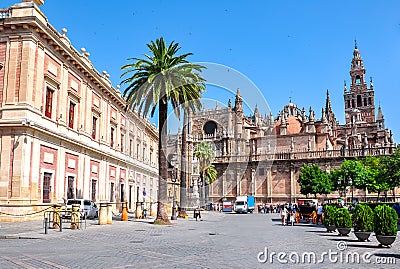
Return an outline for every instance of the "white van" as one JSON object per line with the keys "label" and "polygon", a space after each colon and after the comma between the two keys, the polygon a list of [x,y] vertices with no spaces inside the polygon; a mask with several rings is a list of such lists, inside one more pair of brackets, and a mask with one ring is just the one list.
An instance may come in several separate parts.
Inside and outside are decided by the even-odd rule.
{"label": "white van", "polygon": [[97,218],[98,216],[98,208],[96,204],[93,201],[84,199],[68,199],[66,203],[66,207],[67,211],[72,211],[72,205],[77,204],[81,205],[80,206],[80,211],[82,216],[86,216],[86,218]]}

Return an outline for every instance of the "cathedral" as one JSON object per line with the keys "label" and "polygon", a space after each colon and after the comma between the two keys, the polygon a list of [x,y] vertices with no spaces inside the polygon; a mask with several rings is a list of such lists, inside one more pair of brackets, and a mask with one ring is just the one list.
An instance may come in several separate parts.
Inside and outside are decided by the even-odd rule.
{"label": "cathedral", "polygon": [[[284,202],[295,202],[304,196],[300,194],[300,187],[297,182],[301,167],[305,164],[315,163],[328,172],[334,168],[338,168],[345,158],[360,158],[370,155],[388,155],[394,151],[393,133],[385,127],[384,116],[380,105],[376,113],[372,79],[367,83],[365,79],[366,70],[358,47],[355,43],[350,73],[351,81],[348,87],[345,81],[343,92],[345,119],[344,125],[338,122],[332,109],[329,91],[326,92],[326,103],[320,114],[311,107],[307,110],[299,107],[290,101],[274,118],[272,113],[263,117],[255,106],[253,116],[244,116],[241,92],[237,90],[234,105],[229,101],[226,107],[217,107],[212,110],[204,110],[188,115],[185,139],[171,139],[170,144],[175,144],[174,153],[179,153],[178,146],[183,140],[186,148],[185,156],[186,162],[185,173],[189,207],[198,194],[192,191],[205,187],[208,198],[206,202],[218,203],[225,199],[234,199],[239,195],[254,195],[257,203]],[[197,144],[205,140],[211,142],[215,149],[215,158],[213,162],[218,171],[218,179],[208,186],[203,186],[199,179],[199,164],[193,154]],[[375,195],[361,190],[354,190],[355,197],[370,198]],[[178,155],[170,154],[168,158],[178,160]],[[333,199],[340,194],[330,194]]]}

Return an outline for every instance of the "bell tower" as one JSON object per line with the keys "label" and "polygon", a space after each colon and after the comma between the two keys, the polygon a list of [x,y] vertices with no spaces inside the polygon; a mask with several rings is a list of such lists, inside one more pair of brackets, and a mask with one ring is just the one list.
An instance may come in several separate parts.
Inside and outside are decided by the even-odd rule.
{"label": "bell tower", "polygon": [[357,41],[355,41],[355,48],[353,52],[353,56],[350,73],[351,79],[350,91],[347,90],[346,82],[345,81],[344,92],[345,112],[346,124],[353,124],[359,122],[371,123],[375,122],[374,90],[371,77],[370,81],[370,85],[369,89],[365,80],[365,75],[366,69],[364,68],[363,61],[357,46]]}

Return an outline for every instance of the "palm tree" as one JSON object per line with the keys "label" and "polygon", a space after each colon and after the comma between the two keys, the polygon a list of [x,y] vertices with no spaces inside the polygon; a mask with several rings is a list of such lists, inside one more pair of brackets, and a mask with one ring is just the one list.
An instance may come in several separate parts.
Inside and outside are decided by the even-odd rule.
{"label": "palm tree", "polygon": [[217,178],[217,171],[211,163],[214,157],[215,157],[215,153],[211,143],[203,141],[198,144],[196,149],[194,152],[194,156],[199,160],[200,168],[200,181],[203,185],[201,195],[201,201],[202,207],[207,202],[208,198],[208,185]]}
{"label": "palm tree", "polygon": [[214,165],[209,165],[204,171],[204,177],[206,180],[207,184],[211,184],[212,183],[217,179],[218,173],[218,172]]}
{"label": "palm tree", "polygon": [[133,58],[127,59],[133,62],[120,67],[124,71],[121,77],[127,77],[121,82],[128,85],[123,94],[126,99],[127,109],[136,109],[146,115],[150,112],[152,118],[158,107],[158,118],[159,138],[158,155],[159,177],[157,217],[156,222],[169,222],[166,209],[167,199],[167,181],[168,173],[166,153],[167,139],[167,124],[168,106],[171,105],[176,116],[180,118],[180,111],[181,107],[188,110],[195,111],[201,108],[200,98],[202,93],[205,89],[205,81],[200,74],[204,66],[191,63],[186,59],[193,53],[188,53],[180,55],[176,55],[180,48],[178,43],[172,42],[167,46],[163,38],[151,42],[146,46],[150,49],[150,54],[145,54],[145,59]]}

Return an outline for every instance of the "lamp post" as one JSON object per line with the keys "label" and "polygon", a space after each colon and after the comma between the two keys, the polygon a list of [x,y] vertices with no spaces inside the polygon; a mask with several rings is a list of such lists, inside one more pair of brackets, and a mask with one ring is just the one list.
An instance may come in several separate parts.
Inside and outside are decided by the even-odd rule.
{"label": "lamp post", "polygon": [[353,189],[354,191],[352,179],[351,177],[349,180],[349,182],[351,189],[351,203],[353,203],[353,195],[354,197]]}
{"label": "lamp post", "polygon": [[340,189],[342,189],[343,197],[344,195],[344,201],[346,205],[347,203],[347,197],[346,199],[347,188],[345,178],[344,176],[343,180],[339,178],[338,182],[339,188]]}
{"label": "lamp post", "polygon": [[172,173],[171,181],[173,185],[173,196],[172,207],[172,211],[171,220],[175,220],[177,219],[176,212],[176,197],[175,184],[177,180],[177,165],[174,165],[174,167]]}

